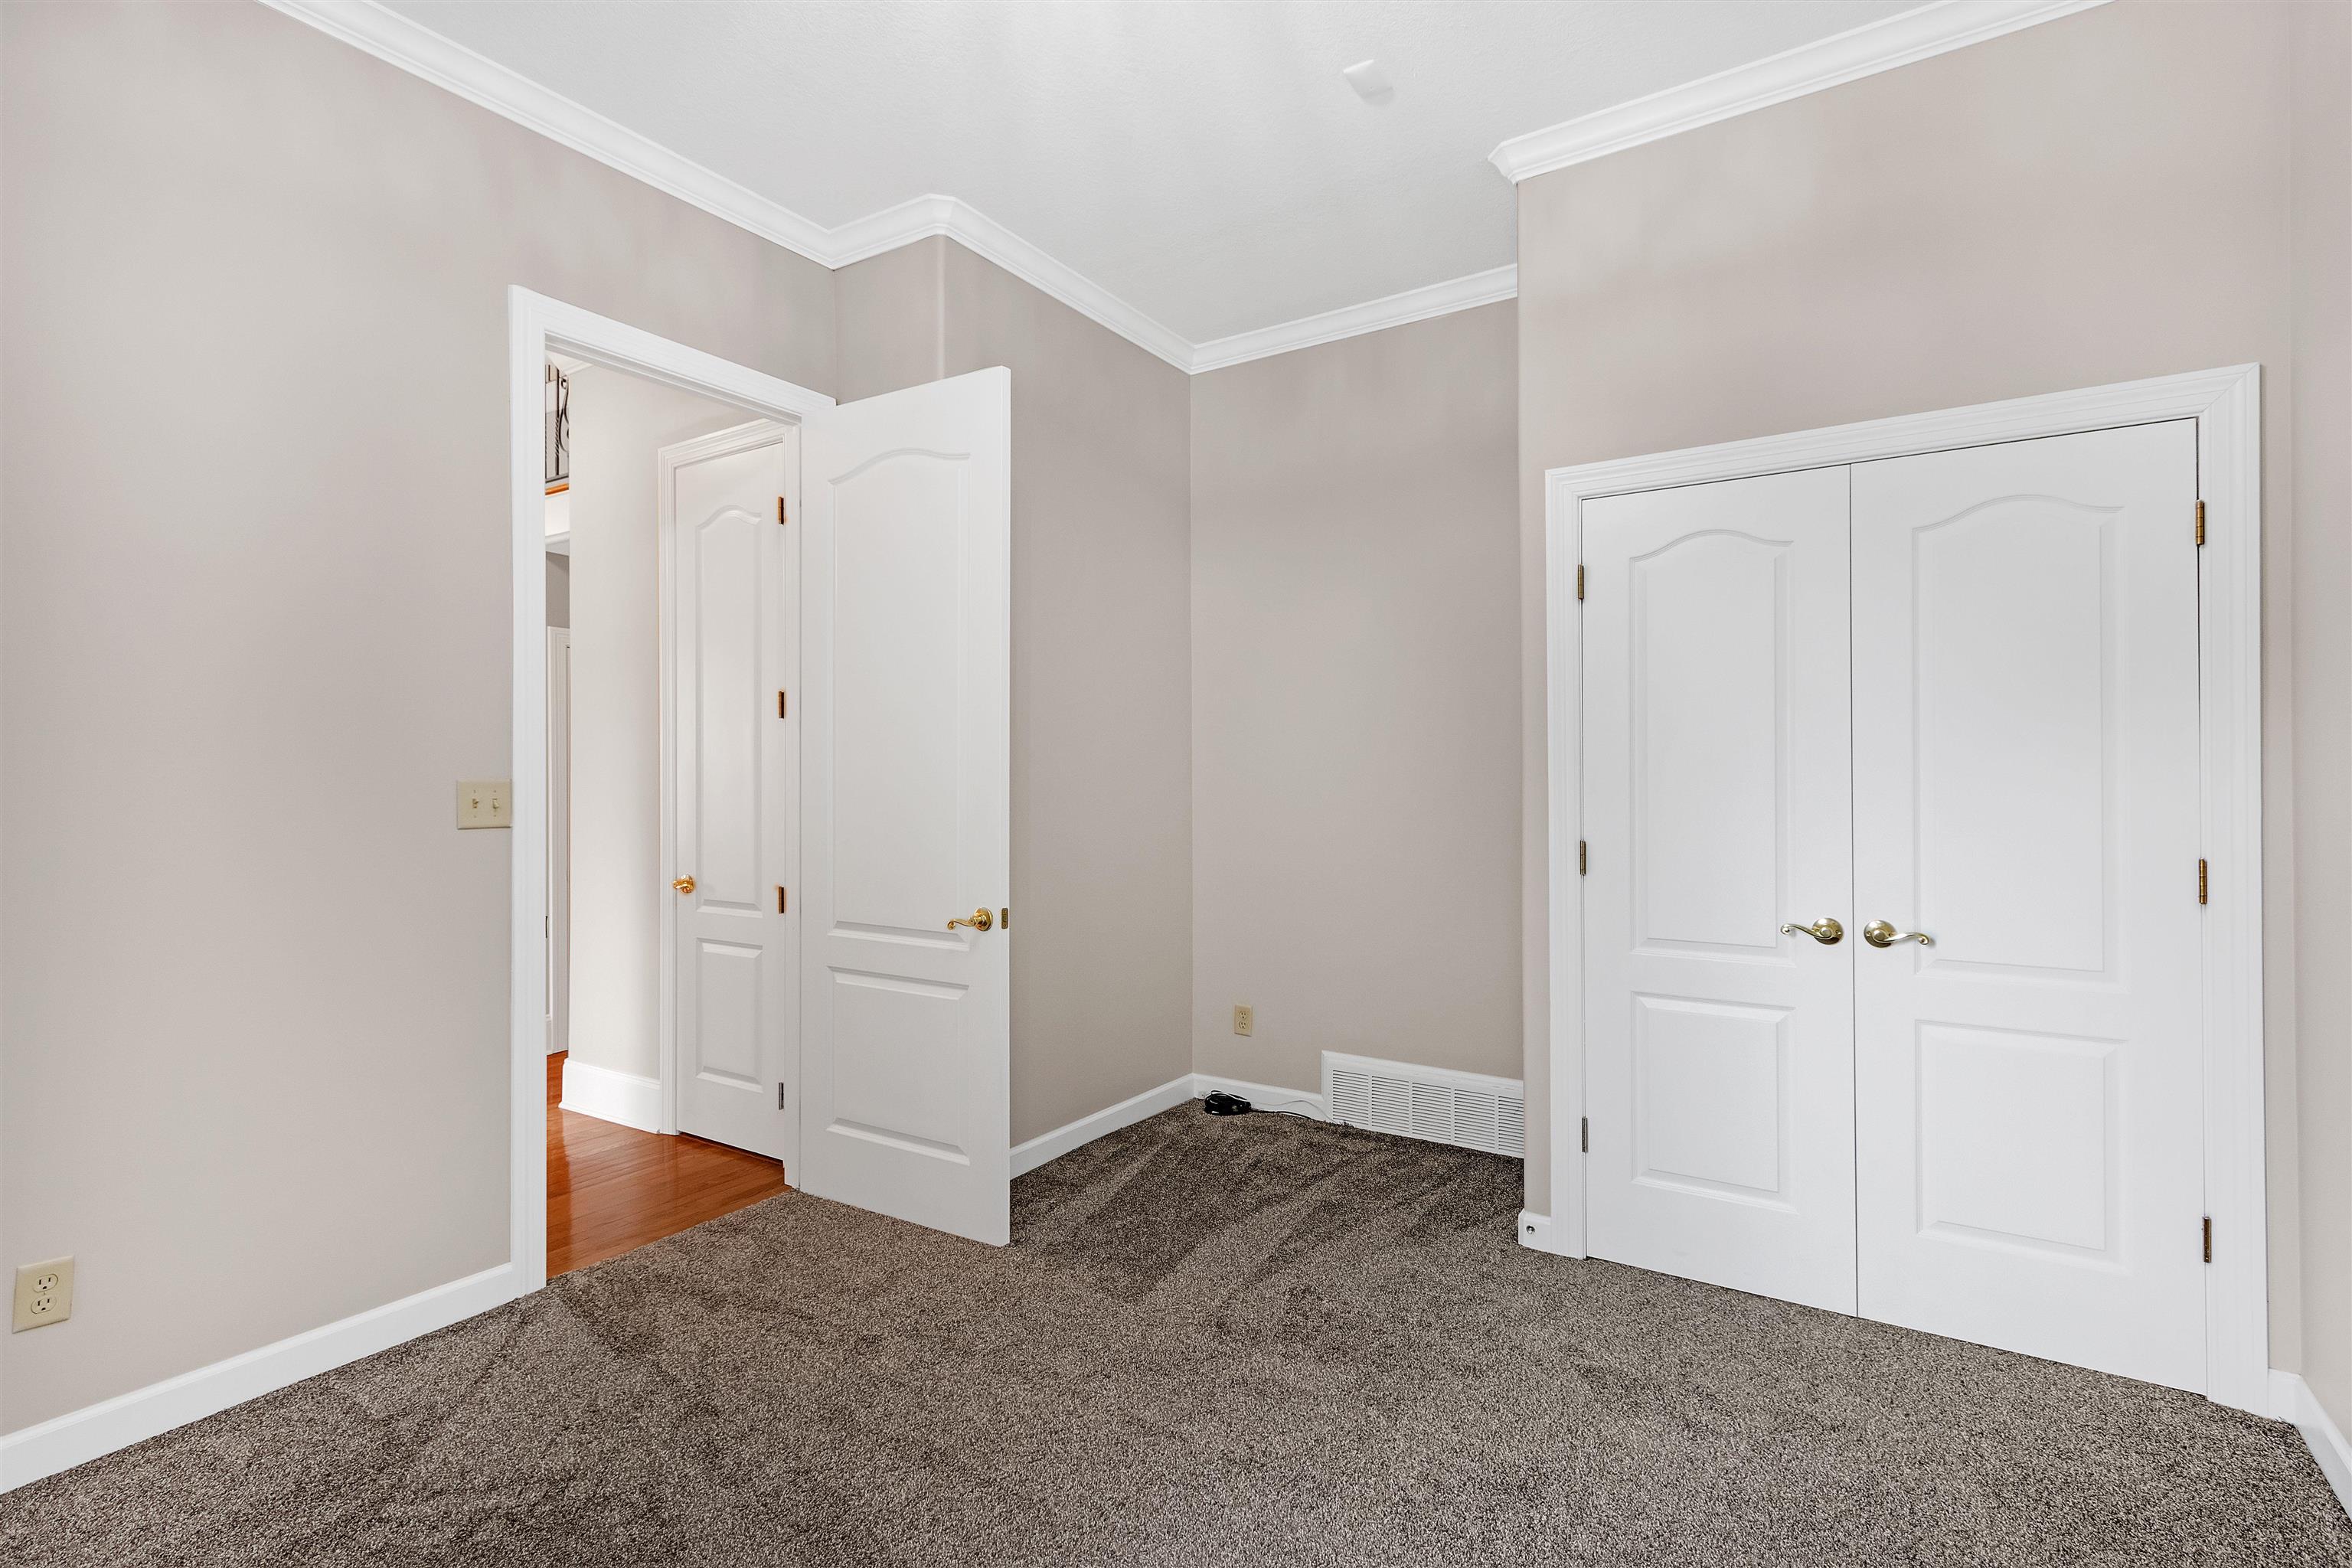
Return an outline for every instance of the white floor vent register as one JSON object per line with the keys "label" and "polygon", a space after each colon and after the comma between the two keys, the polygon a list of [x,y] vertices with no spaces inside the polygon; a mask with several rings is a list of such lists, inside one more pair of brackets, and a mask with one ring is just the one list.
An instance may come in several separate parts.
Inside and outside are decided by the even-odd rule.
{"label": "white floor vent register", "polygon": [[1516,1157],[1524,1157],[1526,1142],[1524,1084],[1520,1081],[1327,1052],[1321,1057],[1324,1098],[1328,1120],[1354,1126]]}

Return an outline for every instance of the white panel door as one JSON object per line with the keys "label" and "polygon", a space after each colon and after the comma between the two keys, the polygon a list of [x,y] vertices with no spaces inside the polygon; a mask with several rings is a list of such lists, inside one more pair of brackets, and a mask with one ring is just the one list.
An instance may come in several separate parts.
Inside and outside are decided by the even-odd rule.
{"label": "white panel door", "polygon": [[791,1156],[789,930],[784,902],[791,799],[787,728],[777,694],[783,689],[790,599],[786,531],[778,519],[779,497],[788,495],[792,432],[766,422],[664,449],[658,468],[668,494],[672,848],[676,911],[673,972],[676,1110],[677,1130],[782,1160]]}
{"label": "white panel door", "polygon": [[547,1049],[550,1055],[568,1050],[569,1025],[570,743],[571,637],[567,627],[548,628],[547,685],[548,689],[547,922],[548,942]]}
{"label": "white panel door", "polygon": [[1586,876],[1582,885],[1588,1107],[1588,1249],[1596,1257],[1850,1312],[1854,1300],[1851,935],[1826,942],[1783,927],[1850,919],[1847,474],[1835,468],[1591,500],[1583,505]]}
{"label": "white panel door", "polygon": [[2204,1386],[2200,980],[2196,448],[2194,422],[2173,422],[1870,463],[1853,468],[1856,919],[1929,937],[1856,949],[1860,1310],[1887,1321],[2181,1387]]}
{"label": "white panel door", "polygon": [[1010,903],[1010,374],[996,368],[836,407],[805,426],[804,642],[803,1107],[798,1184],[808,1192],[996,1245],[1009,1241],[1009,946],[1001,911]]}

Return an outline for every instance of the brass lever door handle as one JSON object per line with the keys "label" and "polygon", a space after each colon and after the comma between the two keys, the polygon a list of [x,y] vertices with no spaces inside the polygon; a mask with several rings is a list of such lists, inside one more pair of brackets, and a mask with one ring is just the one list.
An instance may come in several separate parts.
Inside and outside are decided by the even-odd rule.
{"label": "brass lever door handle", "polygon": [[1844,927],[1833,917],[1823,917],[1811,925],[1783,923],[1779,929],[1783,934],[1806,934],[1822,945],[1833,945],[1841,941],[1844,933]]}
{"label": "brass lever door handle", "polygon": [[983,907],[976,910],[973,915],[967,919],[951,920],[947,924],[947,929],[952,930],[961,927],[966,927],[983,933],[992,928],[993,919],[989,909]]}
{"label": "brass lever door handle", "polygon": [[1933,946],[1933,940],[1927,933],[1914,931],[1899,931],[1891,924],[1883,921],[1875,921],[1866,925],[1862,933],[1865,942],[1875,948],[1884,949],[1901,942],[1915,942],[1923,946]]}
{"label": "brass lever door handle", "polygon": [[689,874],[675,879],[672,885],[675,890],[682,895],[690,894],[695,890],[697,885],[695,878]]}

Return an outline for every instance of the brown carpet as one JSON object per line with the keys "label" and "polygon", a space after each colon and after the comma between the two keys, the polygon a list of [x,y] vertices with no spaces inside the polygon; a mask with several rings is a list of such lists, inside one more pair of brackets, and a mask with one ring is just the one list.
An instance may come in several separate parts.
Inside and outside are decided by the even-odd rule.
{"label": "brown carpet", "polygon": [[1013,1246],[997,1251],[790,1194],[558,1281],[542,1294],[0,1499],[0,1562],[58,1568],[83,1564],[1106,1564],[2352,1563],[2352,1531],[2294,1431],[2185,1394],[1596,1262],[1569,1263],[1516,1247],[1517,1163],[1286,1118],[1210,1119],[1186,1106],[1091,1145],[1016,1183]]}

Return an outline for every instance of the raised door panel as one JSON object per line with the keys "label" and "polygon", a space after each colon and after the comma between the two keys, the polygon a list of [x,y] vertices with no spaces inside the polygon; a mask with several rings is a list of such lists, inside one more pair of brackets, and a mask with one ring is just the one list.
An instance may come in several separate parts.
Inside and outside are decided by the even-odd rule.
{"label": "raised door panel", "polygon": [[1834,468],[1594,500],[1584,504],[1585,825],[1589,874],[1582,879],[1588,1110],[1588,1248],[1596,1256],[1843,1310],[1853,1305],[1850,941],[1826,945],[1779,928],[1850,912],[1845,474]]}
{"label": "raised door panel", "polygon": [[2079,505],[2055,497],[2021,496],[1990,500],[1916,531],[1910,580],[1918,870],[1917,920],[1937,931],[1937,963],[2022,972],[2104,973],[2115,807],[2111,751],[2117,738],[2108,708],[2114,639],[2104,619],[2112,591],[2116,507]]}
{"label": "raised door panel", "polygon": [[836,1047],[830,1131],[893,1145],[914,1154],[959,1164],[970,1164],[971,1139],[954,1058],[965,1031],[962,1006],[970,988],[836,969],[832,973]]}
{"label": "raised door panel", "polygon": [[1635,1180],[1643,1185],[1787,1207],[1792,1009],[1638,995],[1633,998],[1632,1046],[1634,1061],[1633,1165]]}
{"label": "raised door panel", "polygon": [[1857,918],[1927,936],[1856,954],[1860,1296],[1868,1316],[2187,1388],[2203,1387],[2198,752],[2194,424],[2180,421],[1860,465],[1854,471]]}
{"label": "raised door panel", "polygon": [[888,614],[835,614],[832,652],[833,920],[844,934],[952,946],[941,922],[954,909],[963,878],[958,835],[961,796],[957,744],[960,662],[963,458],[924,451],[886,453],[830,484],[836,605],[887,607]]}
{"label": "raised door panel", "polygon": [[1787,573],[1792,544],[1722,530],[1683,535],[1630,563],[1632,685],[1628,710],[1635,733],[1630,799],[1637,826],[1633,870],[1637,931],[1646,948],[1775,953],[1785,894],[1782,873],[1787,757],[1783,684],[1790,626]]}
{"label": "raised door panel", "polygon": [[[697,905],[701,910],[758,913],[761,906],[766,828],[761,811],[761,726],[772,719],[772,703],[762,703],[765,619],[783,608],[769,599],[773,584],[764,569],[763,547],[772,544],[773,521],[740,503],[759,505],[764,498],[748,494],[692,522],[691,641],[687,645],[695,704],[683,737],[693,750],[694,833],[688,861],[698,879]],[[703,476],[688,476],[688,489],[696,491]]]}

